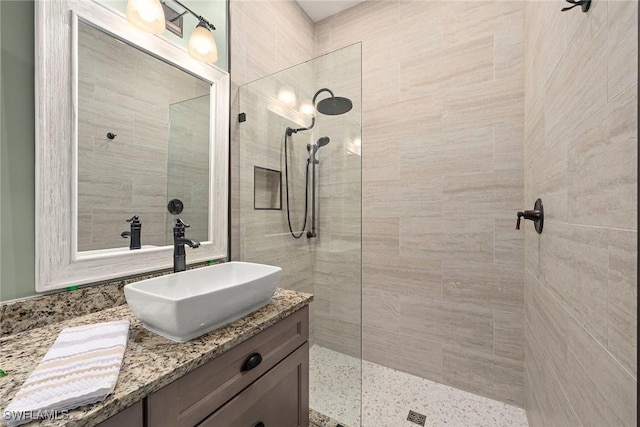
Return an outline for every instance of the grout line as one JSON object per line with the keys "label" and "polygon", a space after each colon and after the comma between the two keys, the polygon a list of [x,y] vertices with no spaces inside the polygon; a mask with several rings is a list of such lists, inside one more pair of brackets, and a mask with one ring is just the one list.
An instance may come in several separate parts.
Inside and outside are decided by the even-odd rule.
{"label": "grout line", "polygon": [[545,220],[545,224],[554,224],[574,226],[581,227],[598,229],[607,230],[621,231],[630,232],[638,232],[638,230],[621,228],[592,225],[586,224],[574,223],[565,221],[555,220]]}
{"label": "grout line", "polygon": [[[580,327],[584,330],[587,334],[600,348],[606,352],[610,359],[611,359],[626,373],[633,379],[637,382],[637,376],[632,373],[618,360],[616,356],[611,353],[598,339],[594,337],[591,333],[565,306],[562,302],[560,302],[556,296],[548,290],[546,285],[532,275],[532,276],[540,285],[542,290],[544,290],[567,315]],[[566,340],[567,346],[567,351],[569,351],[568,340]]]}

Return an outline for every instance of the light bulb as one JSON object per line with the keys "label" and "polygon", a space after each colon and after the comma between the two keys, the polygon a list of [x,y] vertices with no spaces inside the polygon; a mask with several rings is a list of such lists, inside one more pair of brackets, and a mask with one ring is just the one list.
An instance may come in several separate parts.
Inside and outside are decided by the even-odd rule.
{"label": "light bulb", "polygon": [[299,112],[304,115],[309,116],[313,115],[315,110],[314,107],[310,101],[306,100],[304,101],[303,101],[299,109]]}
{"label": "light bulb", "polygon": [[153,10],[146,9],[142,9],[138,11],[140,18],[144,21],[148,23],[152,23],[156,18],[156,16]]}
{"label": "light bulb", "polygon": [[291,107],[295,106],[296,102],[296,97],[295,90],[288,86],[284,86],[279,90],[278,95],[278,100],[287,106]]}
{"label": "light bulb", "polygon": [[211,63],[216,62],[218,58],[217,51],[217,47],[215,41],[211,32],[204,22],[201,21],[195,28],[190,37],[188,47],[189,54],[194,58],[207,63]]}
{"label": "light bulb", "polygon": [[162,34],[165,29],[165,18],[162,6],[159,0],[129,0],[127,6],[127,19],[135,26],[142,30],[156,34]]}

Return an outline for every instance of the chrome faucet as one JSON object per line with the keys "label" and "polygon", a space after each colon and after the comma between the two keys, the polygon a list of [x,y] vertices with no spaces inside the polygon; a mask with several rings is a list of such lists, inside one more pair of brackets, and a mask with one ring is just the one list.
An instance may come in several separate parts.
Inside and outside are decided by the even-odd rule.
{"label": "chrome faucet", "polygon": [[174,243],[174,272],[178,272],[185,271],[186,267],[186,257],[184,245],[187,245],[194,249],[200,247],[200,242],[192,239],[185,238],[184,234],[189,225],[183,222],[182,220],[178,218],[173,229]]}

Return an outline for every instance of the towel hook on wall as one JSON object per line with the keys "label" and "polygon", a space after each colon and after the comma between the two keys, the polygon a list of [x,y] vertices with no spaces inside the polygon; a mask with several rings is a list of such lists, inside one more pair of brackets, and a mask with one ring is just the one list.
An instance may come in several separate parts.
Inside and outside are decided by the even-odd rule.
{"label": "towel hook on wall", "polygon": [[593,0],[564,0],[567,2],[571,4],[572,4],[572,6],[566,7],[560,10],[563,12],[570,10],[578,6],[581,6],[583,12],[585,13],[590,9],[591,1]]}

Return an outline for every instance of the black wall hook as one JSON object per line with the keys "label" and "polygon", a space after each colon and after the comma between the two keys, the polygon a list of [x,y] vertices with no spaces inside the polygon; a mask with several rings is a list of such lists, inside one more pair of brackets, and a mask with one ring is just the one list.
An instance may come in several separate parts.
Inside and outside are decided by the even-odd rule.
{"label": "black wall hook", "polygon": [[586,13],[590,8],[591,2],[593,0],[564,0],[567,2],[571,4],[572,4],[572,6],[566,7],[560,10],[563,12],[570,10],[578,6],[581,6],[582,10],[582,11]]}

